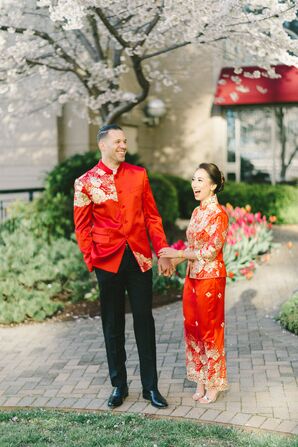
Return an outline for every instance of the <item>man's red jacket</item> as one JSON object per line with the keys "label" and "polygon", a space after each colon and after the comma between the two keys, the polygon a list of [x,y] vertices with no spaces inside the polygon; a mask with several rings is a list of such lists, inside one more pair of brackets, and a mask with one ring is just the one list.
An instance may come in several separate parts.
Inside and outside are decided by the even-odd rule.
{"label": "man's red jacket", "polygon": [[75,231],[79,247],[83,254],[87,266],[90,272],[95,267],[116,273],[118,271],[125,248],[126,243],[128,243],[142,271],[148,271],[152,266],[152,254],[148,238],[150,237],[155,252],[158,253],[161,248],[168,246],[162,223],[150,186],[147,174],[144,168],[132,165],[125,162],[121,163],[116,174],[100,160],[97,165],[77,179],[75,183],[74,212]]}

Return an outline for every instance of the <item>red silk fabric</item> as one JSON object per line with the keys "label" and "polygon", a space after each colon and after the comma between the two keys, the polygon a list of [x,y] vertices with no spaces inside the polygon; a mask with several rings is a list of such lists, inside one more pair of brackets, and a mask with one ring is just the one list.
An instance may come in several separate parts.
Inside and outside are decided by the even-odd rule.
{"label": "red silk fabric", "polygon": [[226,278],[226,270],[223,258],[223,249],[227,234],[228,226],[228,218],[227,214],[217,201],[217,196],[213,195],[202,204],[194,210],[187,230],[188,248],[186,252],[195,255],[195,259],[188,261],[188,265],[183,294],[183,306],[186,352],[186,358],[187,378],[197,383],[204,384],[206,389],[215,389],[219,391],[228,389],[226,369],[226,362],[224,344],[224,305]]}
{"label": "red silk fabric", "polygon": [[186,360],[187,378],[191,381],[205,385],[205,389],[214,389],[221,391],[228,389],[226,369],[226,361],[224,345],[224,304],[226,277],[217,278],[199,279],[199,280],[186,277],[183,295],[183,306],[186,352]]}
{"label": "red silk fabric", "polygon": [[128,243],[142,271],[149,270],[152,266],[152,253],[149,241],[149,237],[156,253],[161,249],[168,246],[162,223],[150,186],[147,174],[144,168],[132,165],[125,162],[121,163],[116,173],[110,170],[101,160],[98,164],[75,181],[74,213],[75,231],[78,243],[90,272],[95,267],[117,273],[125,248],[126,241]]}

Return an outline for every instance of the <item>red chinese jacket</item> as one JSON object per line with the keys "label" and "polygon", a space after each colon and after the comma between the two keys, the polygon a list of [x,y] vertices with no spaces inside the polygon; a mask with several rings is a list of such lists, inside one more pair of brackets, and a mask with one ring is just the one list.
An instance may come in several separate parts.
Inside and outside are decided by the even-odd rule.
{"label": "red chinese jacket", "polygon": [[161,248],[168,246],[162,223],[150,186],[147,174],[144,168],[132,165],[125,162],[121,163],[119,167],[115,173],[100,160],[99,163],[80,177],[75,181],[74,212],[75,231],[79,247],[83,254],[86,265],[91,272],[95,267],[116,273],[119,268],[125,248],[126,243],[128,243],[142,271],[148,271],[152,266],[152,254],[148,238],[149,234],[155,252],[158,253]]}
{"label": "red chinese jacket", "polygon": [[219,204],[217,200],[217,196],[213,195],[205,204],[194,209],[187,231],[188,247],[186,251],[195,255],[196,259],[188,262],[187,274],[190,278],[199,279],[222,277],[226,277],[226,270],[223,258],[223,247],[226,240],[228,225],[228,216],[224,209]]}

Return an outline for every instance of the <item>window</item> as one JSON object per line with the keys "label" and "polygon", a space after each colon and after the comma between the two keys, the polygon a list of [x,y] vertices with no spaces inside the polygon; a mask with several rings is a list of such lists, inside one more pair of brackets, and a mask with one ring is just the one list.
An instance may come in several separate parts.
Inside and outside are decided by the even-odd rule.
{"label": "window", "polygon": [[227,133],[227,177],[232,180],[233,176],[238,181],[269,183],[293,181],[298,178],[298,106],[281,105],[265,106],[233,107],[226,109]]}

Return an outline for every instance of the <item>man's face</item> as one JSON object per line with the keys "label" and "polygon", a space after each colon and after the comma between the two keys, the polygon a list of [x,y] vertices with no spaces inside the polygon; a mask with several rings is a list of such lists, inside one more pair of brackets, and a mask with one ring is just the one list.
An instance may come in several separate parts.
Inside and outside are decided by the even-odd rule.
{"label": "man's face", "polygon": [[124,132],[121,130],[111,129],[107,134],[99,143],[99,147],[102,153],[102,157],[106,162],[110,162],[112,164],[118,165],[125,160],[125,156],[127,151],[127,141]]}

